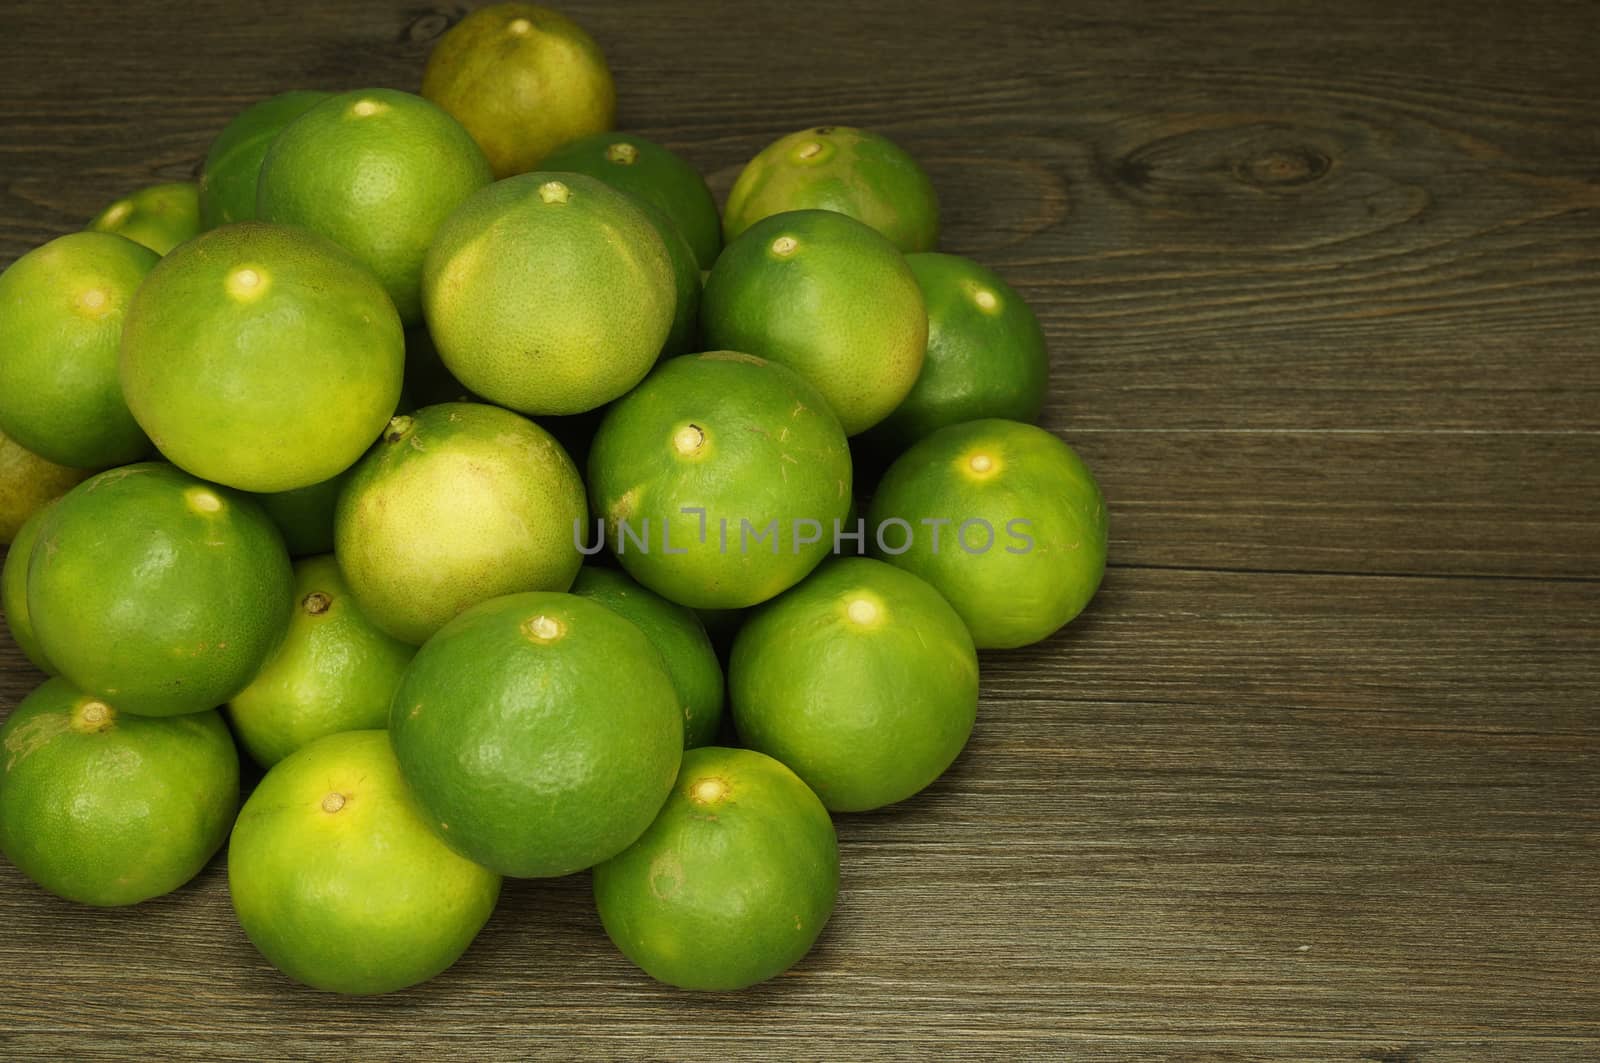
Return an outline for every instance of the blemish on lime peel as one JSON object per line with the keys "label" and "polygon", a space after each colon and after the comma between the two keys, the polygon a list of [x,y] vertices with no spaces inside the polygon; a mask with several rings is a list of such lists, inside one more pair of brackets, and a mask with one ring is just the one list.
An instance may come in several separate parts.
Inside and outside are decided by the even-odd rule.
{"label": "blemish on lime peel", "polygon": [[795,253],[799,245],[797,240],[791,236],[785,235],[777,237],[770,246],[772,253],[781,258],[788,258]]}
{"label": "blemish on lime peel", "polygon": [[692,783],[688,789],[688,797],[695,802],[703,805],[716,803],[724,799],[731,789],[726,781],[718,777],[713,776],[700,779]]}
{"label": "blemish on lime peel", "polygon": [[328,814],[336,814],[344,808],[347,802],[346,796],[338,792],[330,792],[321,800],[321,809]]}
{"label": "blemish on lime peel", "polygon": [[224,501],[215,493],[207,488],[189,488],[185,493],[185,497],[188,507],[194,512],[201,514],[214,514],[222,510]]}
{"label": "blemish on lime peel", "polygon": [[384,440],[389,443],[395,443],[403,439],[410,433],[414,420],[408,415],[400,415],[392,418],[384,432]]}
{"label": "blemish on lime peel", "polygon": [[564,204],[568,202],[570,197],[570,189],[565,183],[558,181],[548,181],[540,185],[538,193],[542,201],[547,204]]}
{"label": "blemish on lime peel", "polygon": [[988,314],[995,314],[1000,308],[1000,302],[998,296],[992,291],[986,288],[976,288],[972,294],[972,299],[979,309]]}
{"label": "blemish on lime peel", "polygon": [[239,301],[253,301],[263,296],[270,286],[270,277],[261,270],[247,266],[238,268],[229,273],[225,280],[225,289],[230,296]]}
{"label": "blemish on lime peel", "polygon": [[531,641],[543,644],[551,643],[561,638],[565,632],[565,625],[557,618],[540,613],[524,622],[522,629],[526,637]]}
{"label": "blemish on lime peel", "polygon": [[387,105],[373,99],[360,99],[351,106],[350,113],[356,117],[368,117],[376,115],[388,109]]}
{"label": "blemish on lime peel", "polygon": [[796,152],[797,157],[803,160],[809,160],[815,157],[823,151],[823,145],[815,141],[810,141],[800,147]]}
{"label": "blemish on lime peel", "polygon": [[687,457],[696,454],[703,448],[705,441],[705,433],[698,425],[688,424],[678,429],[674,434],[672,442],[673,448],[678,455]]}
{"label": "blemish on lime peel", "polygon": [[878,628],[888,619],[887,610],[881,601],[874,596],[860,592],[847,596],[844,603],[844,614],[847,621],[852,625],[859,628]]}
{"label": "blemish on lime peel", "polygon": [[608,161],[621,165],[632,165],[636,162],[638,155],[637,149],[634,145],[624,142],[618,142],[610,145],[607,149],[605,154]]}
{"label": "blemish on lime peel", "polygon": [[115,720],[115,712],[111,706],[97,699],[89,699],[80,703],[73,712],[72,727],[82,733],[94,733],[105,729]]}
{"label": "blemish on lime peel", "polygon": [[79,294],[77,301],[79,308],[86,314],[97,317],[102,316],[111,309],[111,300],[109,294],[102,288],[90,288]]}
{"label": "blemish on lime peel", "polygon": [[968,454],[960,463],[963,473],[970,478],[979,479],[987,479],[996,474],[1001,468],[1001,463],[994,455],[981,451]]}
{"label": "blemish on lime peel", "polygon": [[132,204],[125,200],[114,204],[105,211],[102,218],[103,224],[114,225],[122,221],[132,211]]}
{"label": "blemish on lime peel", "polygon": [[314,591],[307,595],[302,602],[303,609],[310,615],[321,615],[327,612],[332,603],[331,597],[324,592]]}
{"label": "blemish on lime peel", "polygon": [[533,28],[532,23],[527,18],[516,18],[506,25],[508,33],[518,36],[524,36],[530,33]]}

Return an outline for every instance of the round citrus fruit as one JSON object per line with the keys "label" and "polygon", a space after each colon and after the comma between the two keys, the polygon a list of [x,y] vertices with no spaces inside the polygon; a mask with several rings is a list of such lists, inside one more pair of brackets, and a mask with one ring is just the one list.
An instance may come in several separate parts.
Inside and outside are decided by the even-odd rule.
{"label": "round citrus fruit", "polygon": [[684,738],[685,749],[707,745],[715,740],[721,722],[724,688],[721,666],[705,627],[693,610],[675,604],[646,589],[621,572],[590,565],[581,569],[570,590],[572,594],[598,601],[640,628],[660,653],[685,715]]}
{"label": "round citrus fruit", "polygon": [[497,178],[532,171],[554,147],[612,127],[617,102],[612,78],[598,45],[581,27],[554,10],[526,3],[498,3],[471,12],[441,38],[430,55],[422,79],[421,94],[452,114],[477,140],[492,165]]}
{"label": "round citrus fruit", "polygon": [[0,731],[0,850],[28,877],[47,890],[71,901],[98,906],[128,906],[171,892],[196,876],[224,841],[239,803],[239,760],[226,726],[214,711],[171,719],[150,719],[128,714],[99,698],[83,694],[62,679],[50,679],[20,703]]}
{"label": "round citrus fruit", "polygon": [[297,558],[330,553],[334,550],[334,521],[338,499],[348,475],[348,471],[328,480],[284,492],[258,494],[254,496],[281,533],[290,556]]}
{"label": "round citrus fruit", "polygon": [[778,761],[755,751],[710,747],[687,751],[671,795],[652,825],[631,847],[594,870],[593,885],[598,910],[608,935],[627,958],[657,980],[686,989],[720,991],[741,989],[783,973],[808,953],[833,912],[839,887],[837,842],[828,811],[800,778]]}
{"label": "round citrus fruit", "polygon": [[905,252],[930,251],[937,245],[939,214],[936,193],[926,174],[911,156],[881,135],[852,127],[828,126],[802,130],[779,139],[758,153],[743,169],[729,193],[723,216],[724,235],[730,242],[755,223],[774,214],[803,209],[820,209],[846,214],[874,228]]}
{"label": "round citrus fruit", "polygon": [[262,163],[272,143],[282,129],[308,110],[329,97],[330,92],[297,90],[281,93],[252,105],[234,118],[212,144],[204,162],[198,186],[200,219],[203,230],[255,219],[258,179]]}
{"label": "round citrus fruit", "polygon": [[604,538],[630,576],[672,601],[695,608],[737,608],[764,601],[798,582],[830,552],[836,524],[850,504],[851,468],[847,443],[835,417],[817,391],[791,370],[748,354],[722,351],[667,359],[643,384],[610,408],[595,438],[589,457],[589,481],[597,516],[604,515]]}
{"label": "round citrus fruit", "polygon": [[658,356],[669,357],[689,352],[697,346],[699,310],[703,287],[702,272],[690,246],[678,228],[659,207],[643,200],[634,201],[654,226],[668,253],[673,273],[675,296],[674,316]]}
{"label": "round citrus fruit", "polygon": [[270,767],[315,739],[338,732],[386,728],[390,700],[415,649],[384,634],[369,622],[350,593],[332,555],[299,561],[294,570],[294,608],[285,638],[248,687],[231,699],[228,713],[244,749],[261,765]]}
{"label": "round citrus fruit", "polygon": [[879,234],[842,214],[812,209],[774,216],[758,222],[727,246],[707,280],[702,303],[702,325],[708,345],[753,353],[788,365],[810,381],[823,394],[848,435],[858,434],[889,415],[911,390],[922,367],[927,341],[927,314],[917,283],[902,254]]}
{"label": "round citrus fruit", "polygon": [[987,417],[1032,422],[1038,418],[1046,396],[1048,363],[1045,340],[1036,317],[1019,295],[995,274],[972,260],[952,255],[931,253],[906,256],[923,294],[929,317],[927,353],[922,370],[913,388],[898,408],[872,432],[897,451],[942,427]]}
{"label": "round citrus fruit", "polygon": [[131,411],[169,461],[200,477],[251,492],[279,492],[326,481],[352,464],[381,432],[399,401],[404,359],[402,326],[383,288],[364,267],[327,239],[305,231],[252,222],[211,230],[163,258],[133,299],[123,337],[120,380]]}
{"label": "round citrus fruit", "polygon": [[898,802],[923,790],[945,771],[964,747],[974,725],[978,698],[978,664],[972,639],[960,617],[933,587],[914,575],[875,560],[857,557],[830,561],[798,586],[759,609],[738,633],[730,662],[729,681],[731,709],[743,744],[788,764],[833,811],[866,811]]}
{"label": "round citrus fruit", "polygon": [[136,461],[150,452],[150,443],[128,409],[118,378],[118,350],[130,301],[160,257],[141,245],[114,234],[88,232],[65,235],[22,256],[0,275],[0,429],[22,446],[48,461],[76,468],[93,469]]}
{"label": "round citrus fruit", "polygon": [[339,498],[335,521],[335,544],[340,566],[366,616],[382,631],[411,644],[420,644],[469,605],[519,590],[567,590],[581,565],[576,535],[588,519],[583,484],[575,465],[549,434],[527,419],[495,407],[469,403],[447,403],[395,418],[372,452],[353,470]]}
{"label": "round citrus fruit", "polygon": [[1107,546],[1107,518],[1103,497],[1094,476],[1072,449],[1044,429],[1012,421],[988,419],[942,428],[910,448],[887,471],[872,502],[869,518],[878,552],[887,561],[929,581],[961,615],[979,649],[1019,647],[1044,639],[1077,615],[1093,596],[1104,574]]}
{"label": "round citrus fruit", "polygon": [[257,210],[263,221],[303,227],[334,240],[368,266],[382,283],[405,323],[420,322],[422,261],[439,225],[464,199],[493,180],[487,160],[466,130],[443,110],[414,94],[386,89],[367,89],[337,95],[314,106],[286,127],[273,142],[260,171]]}
{"label": "round citrus fruit", "polygon": [[474,394],[527,414],[569,414],[590,410],[625,393],[647,373],[668,338],[676,310],[674,270],[669,250],[646,214],[627,196],[594,179],[576,174],[532,173],[497,182],[466,200],[442,225],[424,264],[423,297],[430,333],[447,368]]}
{"label": "round citrus fruit", "polygon": [[112,203],[90,221],[86,229],[121,235],[150,249],[159,255],[164,255],[181,243],[194,237],[201,230],[197,186],[191,182],[180,182],[145,187]]}
{"label": "round citrus fruit", "polygon": [[500,877],[458,855],[432,834],[402,778],[386,733],[379,729],[332,734],[309,744],[272,768],[243,807],[229,843],[228,872],[233,908],[246,935],[268,961],[289,977],[318,989],[349,994],[377,994],[400,990],[437,976],[459,959],[491,916],[500,892]]}
{"label": "round citrus fruit", "polygon": [[62,466],[39,457],[0,431],[0,543],[14,542],[23,524],[41,508],[90,475],[89,471]]}
{"label": "round citrus fruit", "polygon": [[648,827],[671,787],[682,754],[683,712],[659,653],[637,626],[599,603],[564,593],[537,592],[503,596],[473,607],[444,628],[419,650],[393,699],[389,728],[403,773],[436,832],[461,853],[503,874],[521,877],[559,876],[585,869],[622,851]]}
{"label": "round citrus fruit", "polygon": [[684,235],[701,269],[710,269],[722,248],[721,226],[714,198],[702,176],[681,157],[638,135],[608,132],[588,136],[559,147],[544,159],[540,168],[549,171],[567,171],[587,174],[660,209]]}
{"label": "round citrus fruit", "polygon": [[32,550],[45,515],[56,502],[51,500],[38,509],[23,524],[8,549],[0,576],[0,604],[3,608],[7,625],[16,645],[39,670],[51,676],[57,671],[45,656],[34,632],[27,601],[27,576]]}
{"label": "round citrus fruit", "polygon": [[144,463],[103,472],[76,487],[51,508],[38,532],[27,575],[28,610],[42,652],[72,684],[131,713],[162,716],[204,711],[222,704],[249,683],[285,633],[291,603],[292,571],[279,534],[251,497],[203,482],[163,463]]}

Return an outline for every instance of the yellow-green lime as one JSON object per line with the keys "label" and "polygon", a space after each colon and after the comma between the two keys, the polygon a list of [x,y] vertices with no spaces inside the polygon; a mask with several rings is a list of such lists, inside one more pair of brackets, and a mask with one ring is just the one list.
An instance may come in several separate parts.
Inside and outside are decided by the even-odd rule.
{"label": "yellow-green lime", "polygon": [[468,610],[428,641],[413,660],[392,703],[390,730],[402,772],[436,832],[460,853],[503,874],[521,877],[560,876],[588,868],[624,850],[650,825],[672,785],[682,755],[684,715],[660,654],[637,626],[598,602],[564,593],[536,592],[499,597]]}
{"label": "yellow-green lime", "polygon": [[769,145],[748,162],[730,191],[723,215],[724,235],[730,242],[762,218],[793,210],[820,209],[842,213],[875,228],[904,252],[931,251],[936,245],[940,226],[937,196],[929,177],[911,156],[879,133],[843,126],[820,126],[787,135]]}
{"label": "yellow-green lime", "polygon": [[81,692],[62,679],[50,679],[21,702],[0,730],[0,851],[40,887],[69,900],[95,906],[127,906],[169,893],[191,880],[220,848],[239,806],[239,760],[226,726],[215,711],[163,720],[131,715],[105,700]]}
{"label": "yellow-green lime", "polygon": [[39,509],[60,496],[91,474],[88,470],[66,467],[47,460],[28,450],[0,431],[0,543],[14,543],[22,527]]}
{"label": "yellow-green lime", "polygon": [[139,460],[150,452],[150,442],[128,409],[118,377],[118,356],[125,318],[136,291],[161,258],[148,248],[115,234],[84,232],[62,236],[26,254],[0,274],[0,429],[23,447],[50,462],[75,468],[95,469]]}
{"label": "yellow-green lime", "polygon": [[148,186],[110,204],[89,222],[86,229],[121,235],[150,249],[159,255],[164,255],[181,243],[194,237],[200,230],[198,186],[191,181]]}
{"label": "yellow-green lime", "polygon": [[34,512],[24,523],[10,544],[0,575],[0,604],[3,608],[6,622],[14,642],[34,666],[50,676],[57,672],[44,654],[35,636],[27,601],[27,575],[32,551],[45,515],[56,502],[52,499]]}
{"label": "yellow-green lime", "polygon": [[589,452],[589,486],[598,517],[604,517],[605,540],[631,577],[676,603],[698,609],[741,608],[770,598],[798,582],[830,552],[835,526],[850,504],[852,474],[848,446],[841,428],[819,392],[786,367],[746,354],[721,350],[666,360],[643,384],[609,409]]}
{"label": "yellow-green lime", "polygon": [[407,325],[421,321],[421,278],[424,255],[441,223],[465,198],[494,180],[488,162],[468,132],[446,112],[419,96],[391,89],[365,89],[337,95],[312,107],[281,131],[266,154],[259,176],[257,214],[265,222],[299,226],[327,237],[350,251],[378,277]]}
{"label": "yellow-green lime", "polygon": [[694,611],[666,600],[617,570],[588,565],[581,568],[570,593],[599,602],[638,626],[660,653],[685,715],[684,741],[685,749],[707,745],[715,741],[721,721],[725,687],[721,666],[707,631]]}
{"label": "yellow-green lime", "polygon": [[629,960],[658,980],[685,989],[716,991],[738,990],[781,974],[807,955],[834,910],[839,886],[838,842],[827,810],[796,774],[771,757],[749,750],[709,747],[686,752],[673,792],[649,829],[628,850],[594,869],[595,902],[607,934]]}
{"label": "yellow-green lime", "polygon": [[689,352],[697,347],[699,335],[699,310],[703,287],[702,271],[688,243],[678,228],[658,206],[637,198],[634,202],[654,226],[668,253],[673,273],[675,300],[674,315],[666,338],[659,353],[659,357],[670,357]]}
{"label": "yellow-green lime", "polygon": [[349,467],[377,437],[393,413],[401,391],[405,339],[394,307],[373,275],[339,246],[308,231],[249,221],[209,231],[163,258],[133,299],[123,336],[120,379],[131,411],[169,461],[200,477],[251,492],[280,492],[324,482]]}
{"label": "yellow-green lime", "polygon": [[415,649],[382,633],[367,620],[349,590],[332,555],[302,559],[294,568],[294,608],[283,642],[247,687],[229,701],[229,715],[244,749],[260,764],[269,767],[318,738],[345,731],[385,728],[390,700]]}
{"label": "yellow-green lime", "polygon": [[377,445],[350,474],[335,511],[335,548],[343,574],[367,618],[379,629],[412,645],[420,644],[464,609],[487,599],[522,590],[567,590],[581,565],[576,533],[588,519],[583,482],[570,458],[547,432],[525,418],[499,408],[474,403],[447,403],[395,418]]}
{"label": "yellow-green lime", "polygon": [[985,417],[1036,422],[1045,400],[1049,363],[1044,336],[1035,315],[1017,292],[991,271],[967,258],[930,252],[906,256],[925,298],[929,320],[927,354],[917,382],[902,403],[872,434],[897,451],[940,428]]}
{"label": "yellow-green lime", "polygon": [[848,435],[856,435],[887,417],[910,392],[922,367],[927,343],[927,315],[921,292],[904,256],[880,234],[844,215],[817,209],[771,216],[755,224],[727,246],[707,280],[701,308],[704,336],[709,346],[745,351],[782,363],[799,372],[823,394]]}
{"label": "yellow-green lime", "polygon": [[612,128],[617,95],[601,49],[587,32],[557,11],[527,3],[497,3],[472,11],[439,40],[428,60],[422,79],[421,94],[455,116],[479,143],[499,178],[532,171],[553,148],[584,136]]}
{"label": "yellow-green lime", "polygon": [[77,486],[52,507],[39,528],[27,575],[28,610],[42,654],[74,685],[128,713],[165,716],[204,711],[220,705],[247,686],[285,633],[291,604],[292,572],[278,532],[250,496],[206,483],[163,463],[144,463],[103,472]]}
{"label": "yellow-green lime", "polygon": [[604,132],[579,139],[557,148],[544,159],[540,168],[550,171],[569,171],[587,174],[660,209],[682,233],[692,250],[700,269],[710,270],[722,246],[721,225],[714,198],[702,176],[680,156],[636,134]]}
{"label": "yellow-green lime", "polygon": [[332,734],[309,744],[272,768],[246,803],[233,830],[228,853],[229,886],[236,915],[245,934],[269,962],[290,978],[317,989],[348,994],[379,994],[400,990],[433,978],[458,961],[492,914],[500,889],[500,877],[460,856],[433,835],[402,779],[386,733],[379,729]]}
{"label": "yellow-green lime", "polygon": [[918,793],[942,775],[964,747],[974,725],[978,698],[978,665],[974,644],[960,617],[932,586],[914,575],[872,559],[856,557],[831,560],[801,584],[755,612],[738,633],[729,666],[730,704],[742,742],[789,765],[833,811],[866,811],[898,802]]}
{"label": "yellow-green lime", "polygon": [[987,418],[941,429],[912,446],[886,471],[871,505],[868,525],[883,532],[874,542],[883,559],[930,582],[961,615],[979,649],[1012,648],[1043,640],[1077,615],[1090,601],[1103,578],[1107,548],[1107,515],[1101,491],[1091,471],[1071,448],[1043,428],[1012,421]]}
{"label": "yellow-green lime", "polygon": [[540,172],[502,180],[470,197],[442,225],[424,264],[423,297],[429,329],[446,367],[472,393],[527,414],[571,414],[593,409],[627,392],[647,373],[668,339],[677,306],[673,258],[652,221],[630,197],[582,174]]}
{"label": "yellow-green lime", "polygon": [[302,114],[331,95],[328,91],[294,90],[276,95],[252,105],[231,120],[212,144],[204,162],[198,187],[201,226],[204,230],[256,218],[257,184],[263,160],[279,132]]}

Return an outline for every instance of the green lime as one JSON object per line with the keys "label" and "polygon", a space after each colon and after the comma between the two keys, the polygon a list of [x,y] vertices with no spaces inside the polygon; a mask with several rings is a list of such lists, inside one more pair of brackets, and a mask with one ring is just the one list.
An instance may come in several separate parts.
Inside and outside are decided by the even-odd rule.
{"label": "green lime", "polygon": [[328,237],[352,253],[375,273],[404,321],[411,325],[421,321],[421,280],[424,255],[441,223],[463,200],[492,181],[490,166],[468,132],[446,112],[419,96],[390,89],[366,89],[337,95],[316,105],[286,127],[271,145],[260,171],[257,210],[263,221],[301,227]]}
{"label": "green lime", "polygon": [[702,272],[688,243],[680,231],[660,208],[642,199],[634,202],[651,222],[667,250],[673,271],[675,298],[674,317],[658,357],[669,357],[689,352],[698,345],[699,310],[703,287]]}
{"label": "green lime", "polygon": [[298,558],[330,553],[334,550],[334,522],[338,498],[349,475],[348,471],[325,481],[284,492],[258,494],[254,496],[281,533],[290,556]]}
{"label": "green lime", "polygon": [[821,209],[845,214],[879,231],[904,252],[930,251],[936,246],[939,229],[939,208],[933,185],[915,159],[880,134],[849,127],[831,126],[806,129],[781,138],[758,153],[743,169],[729,193],[723,217],[724,236],[730,242],[761,219],[784,212],[807,209]]}
{"label": "green lime", "polygon": [[822,392],[848,435],[856,435],[887,417],[911,390],[922,367],[927,343],[927,314],[918,285],[903,255],[879,234],[842,214],[810,209],[771,217],[755,224],[727,246],[707,280],[702,303],[702,326],[709,346],[745,351],[789,365]]}
{"label": "green lime", "polygon": [[294,608],[283,643],[247,687],[229,701],[229,714],[242,745],[258,763],[268,768],[314,740],[333,733],[386,727],[391,698],[415,649],[384,634],[371,625],[352,596],[332,555],[301,560],[294,568]]}
{"label": "green lime", "polygon": [[849,449],[837,421],[816,389],[784,367],[747,354],[723,351],[667,359],[644,383],[608,410],[589,455],[589,482],[594,505],[605,521],[604,538],[630,575],[660,595],[691,608],[738,608],[764,601],[798,582],[830,552],[835,526],[850,504],[851,476]]}
{"label": "green lime", "polygon": [[576,536],[588,519],[582,479],[570,459],[550,435],[529,420],[499,408],[473,403],[447,403],[395,418],[373,451],[351,472],[335,513],[335,545],[341,568],[365,614],[379,629],[407,643],[420,644],[469,605],[520,590],[567,590],[582,563]]}
{"label": "green lime", "polygon": [[0,543],[14,542],[24,524],[42,507],[65,493],[88,476],[90,471],[62,466],[37,456],[0,431]]}
{"label": "green lime", "polygon": [[198,189],[193,182],[179,182],[145,187],[112,203],[90,221],[86,228],[93,231],[112,233],[126,237],[162,256],[200,232]]}
{"label": "green lime", "polygon": [[636,625],[597,602],[562,593],[536,592],[499,597],[470,609],[441,630],[419,650],[395,695],[389,727],[403,773],[436,832],[461,853],[503,874],[521,877],[559,876],[588,868],[628,847],[652,821],[672,785],[682,753],[684,716],[660,654]]}
{"label": "green lime", "polygon": [[232,223],[255,219],[258,180],[262,162],[279,132],[298,117],[331,95],[323,91],[297,90],[279,94],[250,106],[231,121],[212,144],[206,157],[199,182],[199,206],[202,229],[209,229]]}
{"label": "green lime", "polygon": [[327,239],[305,231],[252,222],[211,230],[162,259],[132,302],[123,339],[120,380],[133,414],[169,460],[197,476],[251,492],[281,492],[329,480],[359,459],[396,410],[405,362],[401,325],[384,290],[365,268]]}
{"label": "green lime", "polygon": [[386,733],[378,729],[334,734],[313,742],[272,767],[241,811],[228,848],[229,885],[234,909],[244,932],[270,963],[293,979],[318,989],[349,994],[377,994],[400,990],[431,979],[456,963],[488,920],[500,895],[500,877],[456,854],[432,834],[402,778]]}
{"label": "green lime", "polygon": [[936,781],[962,751],[974,725],[978,698],[978,664],[972,639],[957,612],[924,580],[879,561],[857,557],[830,561],[798,586],[756,611],[736,637],[729,670],[730,703],[743,744],[788,764],[834,812],[868,811],[904,800]]}
{"label": "green lime", "polygon": [[472,11],[439,40],[428,60],[422,79],[421,94],[455,116],[478,141],[499,179],[535,169],[546,154],[559,145],[612,127],[617,99],[612,78],[598,45],[581,27],[554,10],[526,3],[497,3]]}
{"label": "green lime", "polygon": [[214,711],[170,719],[149,719],[129,714],[58,679],[49,679],[19,704],[0,731],[0,851],[32,880],[55,895],[80,903],[104,907],[131,905],[169,893],[191,880],[220,848],[239,806],[239,760],[226,726]]}
{"label": "green lime", "polygon": [[574,174],[534,173],[499,181],[466,200],[442,225],[424,264],[423,297],[430,332],[446,366],[470,391],[498,404],[529,414],[571,414],[593,409],[627,392],[649,371],[670,333],[677,305],[672,256],[649,218],[630,198],[592,178]]}
{"label": "green lime", "polygon": [[163,463],[144,463],[103,472],[77,486],[52,508],[39,529],[27,576],[29,614],[42,652],[72,684],[133,714],[163,716],[205,711],[221,704],[247,686],[284,635],[291,605],[292,571],[279,534],[251,497],[206,483]]}
{"label": "green lime", "polygon": [[571,588],[572,594],[599,602],[638,626],[661,654],[685,716],[684,739],[685,749],[707,745],[715,740],[721,722],[724,688],[721,666],[707,632],[694,611],[675,604],[646,589],[621,572],[589,565],[582,568]]}
{"label": "green lime", "polygon": [[721,224],[714,199],[704,179],[690,164],[674,153],[638,135],[607,132],[578,139],[554,150],[542,161],[541,168],[548,171],[568,171],[586,174],[660,209],[685,237],[701,269],[711,269],[722,247]]}
{"label": "green lime", "polygon": [[626,957],[655,979],[685,989],[720,991],[741,989],[773,977],[790,968],[809,952],[833,912],[840,883],[836,833],[824,805],[791,770],[768,756],[750,750],[710,747],[686,752],[673,792],[652,825],[631,847],[593,871],[596,905],[607,933]]}
{"label": "green lime", "polygon": [[890,563],[924,578],[959,612],[980,649],[1014,648],[1043,640],[1077,615],[1092,598],[1104,574],[1107,548],[1107,518],[1103,496],[1092,473],[1072,449],[1044,429],[1012,421],[988,419],[942,428],[910,448],[887,471],[872,502],[869,519],[878,552]]}
{"label": "green lime", "polygon": [[31,663],[48,675],[56,675],[56,670],[44,654],[34,632],[27,601],[27,575],[32,551],[45,516],[55,503],[52,499],[35,511],[23,524],[12,541],[0,573],[0,603],[3,607],[7,625],[14,641]]}
{"label": "green lime", "polygon": [[897,451],[940,428],[985,417],[1035,422],[1046,398],[1049,363],[1045,339],[1035,315],[1019,295],[998,276],[974,261],[952,255],[931,253],[906,256],[929,310],[928,348],[921,374],[903,403],[872,433]]}
{"label": "green lime", "polygon": [[151,444],[129,410],[118,379],[118,353],[126,315],[136,290],[161,258],[147,248],[114,234],[86,232],[62,236],[22,256],[0,275],[0,430],[30,451],[50,462],[75,468],[94,469],[136,461],[149,454]]}

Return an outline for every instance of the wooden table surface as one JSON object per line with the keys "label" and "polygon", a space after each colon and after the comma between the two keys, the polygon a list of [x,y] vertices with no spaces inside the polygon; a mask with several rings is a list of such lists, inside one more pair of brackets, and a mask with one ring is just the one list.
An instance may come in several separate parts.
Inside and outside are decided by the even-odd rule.
{"label": "wooden table surface", "polygon": [[[842,817],[843,895],[814,954],[789,975],[742,995],[692,996],[650,983],[603,939],[585,879],[508,883],[502,908],[461,964],[429,986],[381,1000],[342,1000],[291,987],[254,954],[232,919],[221,858],[187,889],[132,910],[92,911],[52,899],[0,866],[0,1057],[488,1057],[1465,1061],[1600,1059],[1600,10],[1589,0],[1554,5],[1250,2],[1119,5],[568,4],[604,45],[619,80],[621,124],[678,149],[725,191],[742,162],[774,136],[821,121],[881,129],[926,162],[946,207],[945,247],[992,265],[1028,297],[1049,333],[1055,372],[1046,418],[1098,471],[1112,512],[1111,570],[1090,613],[1043,646],[985,657],[980,723],[967,753],[934,789],[888,813]],[[0,264],[67,230],[136,185],[189,177],[219,127],[257,97],[293,87],[416,86],[431,43],[464,8],[385,0],[322,4],[7,0],[0,10]],[[0,705],[7,711],[39,680],[8,641],[0,653]]]}

